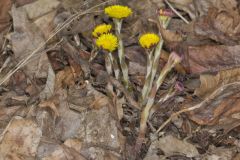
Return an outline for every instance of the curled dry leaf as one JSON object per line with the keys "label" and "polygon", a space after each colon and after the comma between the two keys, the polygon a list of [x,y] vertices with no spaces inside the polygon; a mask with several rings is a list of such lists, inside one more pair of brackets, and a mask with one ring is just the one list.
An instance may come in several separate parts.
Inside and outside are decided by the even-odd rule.
{"label": "curled dry leaf", "polygon": [[73,69],[70,67],[65,67],[64,70],[60,71],[56,74],[55,82],[55,86],[54,90],[56,91],[62,88],[64,88],[64,86],[70,86],[75,84],[74,75]]}
{"label": "curled dry leaf", "polygon": [[44,101],[39,104],[39,107],[44,108],[50,108],[54,113],[54,117],[58,117],[59,115],[59,113],[57,107],[59,104],[59,102],[58,95],[56,95],[52,97],[45,101]]}
{"label": "curled dry leaf", "polygon": [[37,148],[39,144],[42,133],[40,129],[37,125],[36,123],[31,120],[27,119],[24,119],[20,117],[14,117],[7,127],[6,128],[0,138],[1,142],[0,147],[0,159],[8,159],[8,157],[15,157],[12,159],[17,159],[21,160],[28,159],[32,159],[34,158],[36,154]]}
{"label": "curled dry leaf", "polygon": [[85,158],[81,155],[75,150],[64,145],[60,145],[62,146],[60,147],[50,154],[50,155],[43,158],[41,159],[44,160],[66,160],[64,159],[71,160],[86,160],[86,158]]}
{"label": "curled dry leaf", "polygon": [[56,15],[56,11],[55,10],[39,18],[35,21],[34,22],[38,27],[44,35],[44,38],[47,39],[48,39],[55,27],[54,23],[53,22],[54,19]]}
{"label": "curled dry leaf", "polygon": [[30,18],[32,20],[40,17],[52,11],[57,8],[60,4],[61,3],[57,0],[50,0],[52,1],[44,0],[38,0],[34,2],[23,6],[23,7],[26,11],[29,19]]}
{"label": "curled dry leaf", "polygon": [[11,16],[10,16],[9,12],[11,8],[12,2],[11,0],[4,0],[0,1],[0,32],[1,32],[7,27],[10,25]]}
{"label": "curled dry leaf", "polygon": [[[18,63],[30,55],[40,44],[44,43],[44,39],[42,34],[41,33],[41,32],[35,24],[30,22],[25,11],[22,7],[17,8],[13,5],[12,10],[13,23],[14,31],[10,36],[10,40],[12,44],[14,55]],[[37,78],[42,77],[46,77],[49,63],[46,54],[41,52],[39,53],[34,55],[30,61],[26,64],[25,71],[28,75],[29,76],[31,77],[35,75]]]}
{"label": "curled dry leaf", "polygon": [[177,33],[176,31],[172,31],[165,29],[161,28],[161,34],[164,40],[168,43],[179,42],[183,41],[183,39],[181,35],[182,34]]}
{"label": "curled dry leaf", "polygon": [[46,82],[45,88],[43,90],[40,94],[40,98],[43,99],[47,99],[51,97],[52,95],[53,97],[55,86],[55,78],[56,76],[52,68],[52,66],[49,66],[48,72],[48,76]]}
{"label": "curled dry leaf", "polygon": [[202,46],[190,46],[188,49],[188,53],[186,56],[185,62],[187,65],[191,73],[213,72],[219,71],[220,70],[232,68],[237,67],[240,65],[240,53],[239,55],[240,49],[240,45],[233,46],[219,45],[206,45]]}
{"label": "curled dry leaf", "polygon": [[226,160],[230,160],[234,159],[234,158],[237,153],[237,148],[233,147],[227,148],[222,147],[218,147],[210,146],[210,147],[207,152],[207,153],[202,156],[201,155],[201,159],[207,160],[220,159]]}
{"label": "curled dry leaf", "polygon": [[[201,125],[212,125],[216,124],[219,120],[221,118],[234,116],[233,115],[240,112],[240,98],[239,100],[240,95],[239,88],[240,84],[236,82],[235,84],[227,85],[221,87],[217,89],[212,93],[215,93],[210,95],[203,101],[198,103],[199,107],[199,108],[192,111],[188,113],[191,120],[192,120]],[[187,102],[185,103],[184,103],[183,107],[187,108],[193,106],[193,104],[197,104],[192,102]]]}
{"label": "curled dry leaf", "polygon": [[195,95],[199,96],[200,97],[206,97],[210,94],[216,89],[221,86],[224,85],[235,82],[240,81],[240,68],[236,68],[234,69],[224,70],[219,72],[215,75],[211,74],[201,74],[200,76],[200,80],[201,84],[200,85],[195,91]]}
{"label": "curled dry leaf", "polygon": [[8,31],[8,29],[11,23],[10,24],[11,17],[9,13],[10,9],[11,9],[12,1],[10,0],[1,0],[0,3],[0,49],[1,49],[4,42],[4,36]]}
{"label": "curled dry leaf", "polygon": [[[239,67],[234,69],[224,70],[215,75],[211,74],[204,74],[200,75],[200,79],[201,83],[199,87],[195,90],[195,94],[200,97],[206,99],[202,102],[199,102],[200,108],[196,110],[190,112],[190,118],[197,123],[203,125],[212,125],[217,123],[220,119],[229,117],[230,119],[233,118],[234,114],[236,114],[240,112],[239,89],[240,84],[238,83],[240,79],[240,71]],[[212,95],[213,93],[217,93],[213,96]],[[188,106],[190,105],[186,105],[184,106]]]}
{"label": "curled dry leaf", "polygon": [[177,153],[186,155],[188,157],[194,157],[199,155],[198,151],[195,146],[185,141],[181,140],[178,139],[170,135],[166,135],[168,136],[163,137],[156,141],[152,142],[152,143],[148,151],[148,153],[146,157],[151,156],[156,154],[157,156],[157,153],[159,150],[160,149],[163,151],[166,156],[170,156],[175,154]]}
{"label": "curled dry leaf", "polygon": [[213,8],[209,10],[208,15],[202,17],[196,22],[195,27],[195,33],[202,36],[209,38],[221,43],[225,44],[234,45],[239,44],[240,32],[240,16],[238,12],[224,11],[219,10],[215,8]]}
{"label": "curled dry leaf", "polygon": [[17,7],[20,7],[29,3],[31,3],[37,0],[14,0],[15,3]]}
{"label": "curled dry leaf", "polygon": [[209,9],[214,7],[222,11],[232,11],[236,10],[237,6],[237,1],[235,0],[203,0],[199,1],[194,1],[194,6],[196,11],[197,9],[198,16],[200,17],[207,14]]}
{"label": "curled dry leaf", "polygon": [[13,117],[14,113],[15,113],[22,107],[20,106],[11,106],[13,107],[5,108],[0,107],[0,120],[2,121],[9,120],[12,115]]}

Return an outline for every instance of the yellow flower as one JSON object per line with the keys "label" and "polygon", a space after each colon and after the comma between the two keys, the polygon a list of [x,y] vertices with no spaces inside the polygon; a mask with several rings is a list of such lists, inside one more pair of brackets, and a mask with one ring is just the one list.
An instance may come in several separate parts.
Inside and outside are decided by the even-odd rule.
{"label": "yellow flower", "polygon": [[160,41],[160,37],[157,35],[153,33],[147,33],[143,35],[142,35],[139,40],[140,45],[144,48],[149,48],[155,45]]}
{"label": "yellow flower", "polygon": [[106,33],[108,34],[103,34],[99,37],[98,38],[96,41],[96,45],[100,48],[102,48],[111,52],[115,50],[116,49],[118,45],[118,41],[116,36],[110,33]]}
{"label": "yellow flower", "polygon": [[105,10],[105,14],[106,14],[110,17],[119,19],[128,17],[128,16],[132,14],[132,10],[129,7],[120,5],[111,5],[113,6],[106,7]]}
{"label": "yellow flower", "polygon": [[101,24],[97,26],[96,26],[93,32],[92,33],[93,36],[96,37],[97,37],[103,34],[109,33],[111,31],[112,27],[113,26],[105,24]]}

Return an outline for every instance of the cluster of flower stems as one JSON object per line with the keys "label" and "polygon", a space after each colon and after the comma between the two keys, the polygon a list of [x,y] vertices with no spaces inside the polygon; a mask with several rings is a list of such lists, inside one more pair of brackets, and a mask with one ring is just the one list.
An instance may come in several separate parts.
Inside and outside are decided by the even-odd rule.
{"label": "cluster of flower stems", "polygon": [[[175,52],[171,53],[167,62],[160,72],[159,76],[157,78],[156,74],[159,68],[159,61],[164,41],[161,36],[160,39],[153,47],[146,47],[147,57],[147,73],[145,79],[145,81],[140,99],[140,104],[142,108],[139,133],[136,144],[136,148],[139,148],[143,142],[145,135],[147,127],[147,123],[149,116],[150,111],[154,103],[156,94],[159,88],[162,84],[167,75],[181,60],[179,56]],[[122,23],[123,19],[113,18],[113,20],[115,27],[115,33],[117,37],[118,41],[118,59],[115,58],[109,50],[107,54],[105,54],[105,63],[108,74],[114,75],[117,80],[122,80],[123,84],[126,88],[126,89],[131,90],[130,82],[128,75],[128,67],[125,59],[123,42],[121,37],[121,33]],[[166,29],[171,19],[171,16],[165,16],[160,15],[158,21],[162,28]],[[118,65],[118,61],[120,65],[120,70]],[[119,78],[122,77],[122,79]]]}

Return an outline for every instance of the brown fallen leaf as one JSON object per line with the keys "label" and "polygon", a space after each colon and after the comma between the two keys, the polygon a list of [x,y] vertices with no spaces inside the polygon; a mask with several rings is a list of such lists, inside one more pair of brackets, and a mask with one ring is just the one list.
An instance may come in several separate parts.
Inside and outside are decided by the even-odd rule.
{"label": "brown fallen leaf", "polygon": [[101,107],[106,107],[106,105],[108,105],[110,103],[108,98],[105,96],[100,96],[102,97],[98,96],[100,97],[96,97],[94,101],[91,103],[90,108],[92,109],[96,109],[97,110],[103,108]]}
{"label": "brown fallen leaf", "polygon": [[23,7],[26,11],[28,18],[32,20],[36,19],[56,9],[60,4],[60,2],[56,0],[50,0],[52,1],[44,0],[38,0],[29,4],[24,5]]}
{"label": "brown fallen leaf", "polygon": [[6,159],[13,160],[17,159],[21,160],[28,159],[32,159],[35,157],[38,145],[39,145],[40,139],[42,135],[41,129],[39,128],[35,122],[29,119],[24,119],[20,117],[14,117],[4,131],[0,137],[1,144],[0,145],[0,159]]}
{"label": "brown fallen leaf", "polygon": [[10,108],[15,106],[19,106],[23,105],[22,106],[26,105],[26,104],[29,99],[30,98],[25,95],[21,96],[19,96],[16,92],[12,91],[7,92],[3,93],[0,96],[0,108],[4,108],[7,107],[5,108],[9,107]]}
{"label": "brown fallen leaf", "polygon": [[189,112],[189,118],[195,122],[201,125],[213,125],[217,123],[218,123],[220,118],[229,117],[230,117],[235,114],[240,112],[240,92],[239,88],[240,84],[238,82],[232,83],[231,85],[231,83],[221,87],[217,88],[213,93],[208,96],[202,101],[196,103],[196,100],[185,102],[183,105],[184,108],[188,108],[194,105],[199,105],[198,109]]}
{"label": "brown fallen leaf", "polygon": [[54,115],[55,118],[60,116],[57,107],[58,109],[59,102],[58,95],[55,95],[53,96],[47,100],[40,103],[39,106],[41,108],[49,108],[53,111]]}
{"label": "brown fallen leaf", "polygon": [[203,46],[189,46],[188,49],[188,53],[186,56],[185,62],[191,74],[192,73],[213,72],[215,72],[221,70],[232,68],[240,66],[240,54],[239,56],[240,49],[240,45],[233,46],[219,45],[205,45]]}
{"label": "brown fallen leaf", "polygon": [[74,74],[72,68],[70,67],[65,67],[64,70],[60,71],[56,74],[54,89],[54,91],[56,91],[65,87],[66,86],[70,86],[75,84]]}
{"label": "brown fallen leaf", "polygon": [[10,80],[9,85],[16,93],[20,95],[24,95],[25,93],[25,91],[27,87],[27,79],[26,74],[22,71],[20,70],[18,71],[12,76]]}
{"label": "brown fallen leaf", "polygon": [[228,160],[232,160],[235,156],[237,153],[237,148],[233,147],[226,148],[224,147],[220,147],[210,146],[206,154],[201,155],[201,159],[208,160],[219,159]]}
{"label": "brown fallen leaf", "polygon": [[219,10],[215,8],[211,8],[208,13],[208,15],[202,17],[196,22],[195,27],[195,33],[198,35],[206,37],[214,40],[223,44],[231,45],[235,45],[239,44],[240,32],[240,14],[237,12],[230,12],[233,10],[223,11]]}
{"label": "brown fallen leaf", "polygon": [[55,151],[50,154],[50,155],[43,158],[41,159],[44,160],[67,160],[65,159],[70,160],[86,160],[86,158],[85,158],[75,150],[71,148],[64,145],[61,145],[61,148],[56,149]]}
{"label": "brown fallen leaf", "polygon": [[[12,44],[14,55],[17,62],[21,61],[31,54],[40,44],[44,43],[44,39],[42,34],[41,33],[41,32],[35,24],[30,22],[25,11],[22,7],[17,8],[13,5],[11,12],[12,12],[13,22],[14,31],[10,36],[10,40]],[[45,53],[41,53],[41,50],[40,53],[32,57],[25,67],[24,70],[27,75],[32,78],[34,76],[38,78],[42,78],[47,76],[47,73],[49,64],[48,59]]]}
{"label": "brown fallen leaf", "polygon": [[239,160],[240,158],[240,153],[238,153],[234,158],[233,160]]}
{"label": "brown fallen leaf", "polygon": [[166,156],[170,156],[173,155],[177,153],[186,155],[188,157],[194,157],[199,155],[197,148],[193,145],[185,141],[181,140],[178,139],[173,136],[169,135],[167,135],[167,136],[160,138],[152,143],[150,147],[146,156],[146,157],[151,156],[156,154],[157,156],[157,152],[160,148],[163,151]]}
{"label": "brown fallen leaf", "polygon": [[11,106],[13,107],[4,108],[6,107],[2,108],[4,107],[0,107],[0,120],[3,121],[9,120],[11,116],[12,116],[23,106]]}
{"label": "brown fallen leaf", "polygon": [[54,23],[53,22],[54,19],[56,15],[56,11],[54,10],[55,11],[51,11],[51,12],[40,17],[34,21],[34,22],[42,32],[44,35],[45,39],[48,39],[51,34],[53,31],[55,27]]}
{"label": "brown fallen leaf", "polygon": [[198,15],[196,16],[200,17],[204,15],[207,15],[209,9],[213,7],[214,7],[222,11],[232,11],[236,10],[237,6],[237,1],[235,0],[202,0],[200,1],[194,1],[194,5],[196,12],[195,11],[196,15],[198,12]]}
{"label": "brown fallen leaf", "polygon": [[14,0],[15,3],[17,7],[20,7],[29,3],[31,3],[37,0]]}
{"label": "brown fallen leaf", "polygon": [[160,31],[163,38],[166,42],[166,43],[170,43],[179,42],[183,41],[182,35],[175,31],[168,30],[163,28],[160,28]]}
{"label": "brown fallen leaf", "polygon": [[11,16],[10,16],[9,12],[11,8],[12,2],[11,0],[1,0],[0,3],[0,32],[1,32],[7,27],[10,25]]}
{"label": "brown fallen leaf", "polygon": [[196,95],[203,98],[206,97],[213,92],[216,88],[221,87],[221,86],[226,84],[235,82],[240,80],[240,68],[234,68],[236,69],[232,69],[220,71],[215,75],[213,74],[201,74],[200,77],[200,81],[201,83],[199,87],[195,91],[195,95]]}
{"label": "brown fallen leaf", "polygon": [[72,148],[79,152],[82,148],[82,142],[80,140],[76,139],[68,139],[64,142],[64,146],[65,145],[70,148]]}

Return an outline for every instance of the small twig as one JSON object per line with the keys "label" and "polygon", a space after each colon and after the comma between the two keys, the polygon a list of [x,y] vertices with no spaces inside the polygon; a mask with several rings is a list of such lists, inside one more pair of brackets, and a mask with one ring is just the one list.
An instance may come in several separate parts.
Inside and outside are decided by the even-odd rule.
{"label": "small twig", "polygon": [[178,16],[187,24],[191,23],[179,13],[172,5],[168,0],[164,0],[173,12]]}

